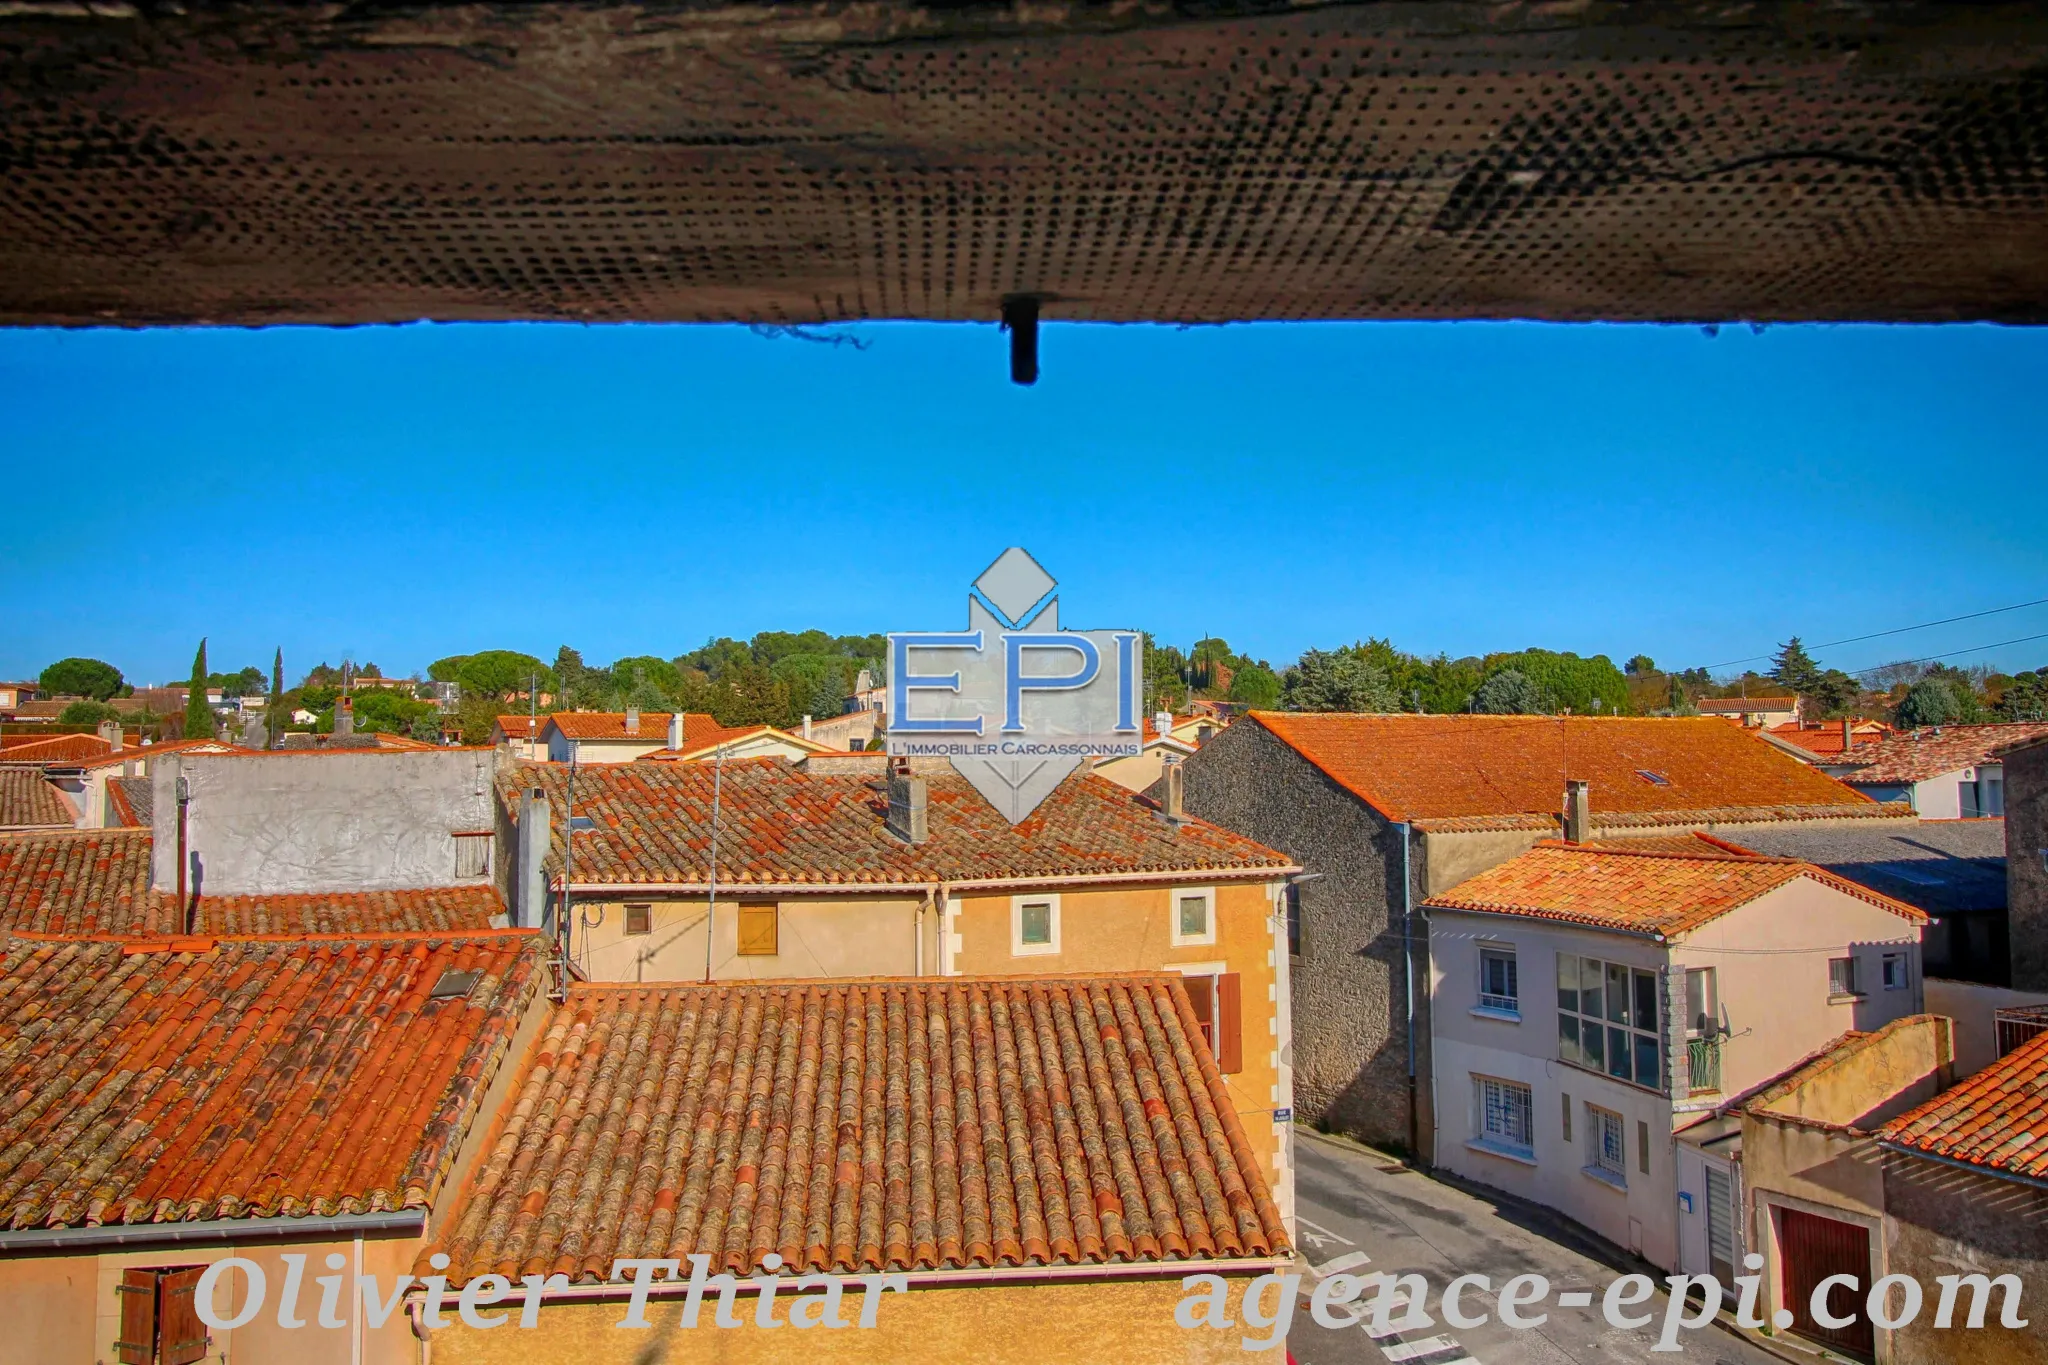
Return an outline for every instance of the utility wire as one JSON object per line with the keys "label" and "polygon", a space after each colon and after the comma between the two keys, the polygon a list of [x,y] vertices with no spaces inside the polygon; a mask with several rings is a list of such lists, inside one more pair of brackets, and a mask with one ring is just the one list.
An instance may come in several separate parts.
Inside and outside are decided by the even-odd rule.
{"label": "utility wire", "polygon": [[1855,671],[1857,677],[1886,667],[1932,662],[1941,659],[2013,645],[2048,639],[2048,632],[2011,640],[1914,659],[1890,661]]}
{"label": "utility wire", "polygon": [[[2022,609],[2048,603],[2048,597],[1999,608],[1956,616],[1936,621],[1882,631],[1842,640],[1806,646],[1810,652],[1849,644]],[[1704,666],[1710,670],[1732,666],[1737,664],[1767,660],[1775,657],[1769,653]],[[1951,657],[1948,655],[1938,655],[1931,658]],[[1972,651],[1962,650],[1951,653],[1964,653]],[[1983,646],[1992,649],[1999,646]],[[1900,662],[1920,662],[1924,660]]]}

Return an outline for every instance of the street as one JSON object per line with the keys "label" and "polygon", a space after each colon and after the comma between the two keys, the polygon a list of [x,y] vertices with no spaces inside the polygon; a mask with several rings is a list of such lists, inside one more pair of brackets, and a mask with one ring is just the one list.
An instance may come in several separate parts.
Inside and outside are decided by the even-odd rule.
{"label": "street", "polygon": [[[1653,1353],[1658,1327],[1624,1330],[1609,1325],[1600,1314],[1601,1294],[1622,1272],[1543,1234],[1522,1208],[1481,1199],[1356,1146],[1300,1128],[1296,1140],[1297,1212],[1304,1260],[1330,1274],[1420,1273],[1429,1281],[1432,1327],[1371,1337],[1369,1317],[1341,1330],[1317,1325],[1307,1310],[1311,1281],[1306,1276],[1287,1346],[1301,1365],[1560,1365],[1564,1362],[1680,1361],[1702,1365],[1777,1365],[1774,1357],[1712,1325],[1680,1334],[1681,1352]],[[1549,1315],[1541,1326],[1515,1330],[1500,1323],[1496,1293],[1512,1276],[1534,1273],[1550,1279],[1549,1299],[1522,1311]],[[1467,1292],[1461,1304],[1467,1316],[1488,1318],[1484,1326],[1469,1330],[1446,1325],[1438,1298],[1451,1279],[1468,1273],[1488,1276],[1493,1290]],[[1629,1311],[1664,1315],[1662,1293]],[[1577,1292],[1591,1296],[1584,1307],[1561,1307],[1560,1297]]]}

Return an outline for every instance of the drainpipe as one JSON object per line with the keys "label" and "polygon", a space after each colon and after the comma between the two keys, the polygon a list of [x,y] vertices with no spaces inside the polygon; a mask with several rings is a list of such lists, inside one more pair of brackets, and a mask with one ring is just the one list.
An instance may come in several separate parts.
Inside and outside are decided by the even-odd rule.
{"label": "drainpipe", "polygon": [[431,1330],[424,1324],[424,1299],[415,1293],[406,1299],[406,1309],[412,1332],[418,1343],[418,1365],[431,1365]]}
{"label": "drainpipe", "polygon": [[1417,1014],[1415,1003],[1415,967],[1412,888],[1410,861],[1412,825],[1403,821],[1398,827],[1401,833],[1406,1024],[1407,1030],[1406,1065],[1410,1138],[1409,1149],[1413,1158],[1419,1159],[1420,1136],[1416,1058]]}
{"label": "drainpipe", "polygon": [[188,859],[187,853],[189,792],[188,780],[181,774],[177,779],[176,792],[177,803],[176,882],[178,917],[186,933],[191,932],[190,915],[187,893]]}
{"label": "drainpipe", "polygon": [[[350,1352],[351,1365],[363,1365],[363,1321],[361,1309],[361,1295],[359,1289],[350,1316],[351,1339]],[[363,1237],[359,1231],[353,1240],[353,1283],[359,1287],[362,1283]]]}

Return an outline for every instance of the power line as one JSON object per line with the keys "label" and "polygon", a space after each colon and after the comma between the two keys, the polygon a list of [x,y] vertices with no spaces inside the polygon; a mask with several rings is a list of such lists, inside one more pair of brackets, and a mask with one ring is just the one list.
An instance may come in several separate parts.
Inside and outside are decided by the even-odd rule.
{"label": "power line", "polygon": [[[1918,630],[2022,609],[2048,603],[2048,597],[1999,608],[1956,616],[1936,621],[1882,631],[1842,640],[1808,646],[1808,650],[1820,650]],[[1764,654],[1704,666],[1710,670],[1745,663],[1771,659],[1774,655]],[[1937,655],[1932,658],[1950,657],[1946,655]],[[1952,653],[1973,652],[1965,650]],[[1999,646],[1984,646],[1991,649]]]}
{"label": "power line", "polygon": [[1915,659],[1891,661],[1854,671],[1858,677],[1889,666],[1925,663],[1966,654],[2013,645],[2048,639],[2048,632],[1966,649],[1956,650]]}

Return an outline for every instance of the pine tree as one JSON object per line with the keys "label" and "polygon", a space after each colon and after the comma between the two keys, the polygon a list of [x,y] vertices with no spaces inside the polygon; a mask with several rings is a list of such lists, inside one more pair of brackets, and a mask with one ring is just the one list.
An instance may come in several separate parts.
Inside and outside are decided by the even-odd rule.
{"label": "pine tree", "polygon": [[1769,676],[1794,693],[1803,696],[1813,691],[1821,676],[1818,666],[1805,650],[1799,636],[1794,636],[1783,645],[1774,659]]}
{"label": "pine tree", "polygon": [[282,699],[284,694],[281,646],[276,651],[274,661],[271,694],[267,704],[267,746],[274,749],[282,747],[282,738],[287,715]]}
{"label": "pine tree", "polygon": [[214,734],[214,716],[207,699],[207,668],[206,639],[202,638],[196,654],[189,687],[184,730],[186,738],[212,738]]}

